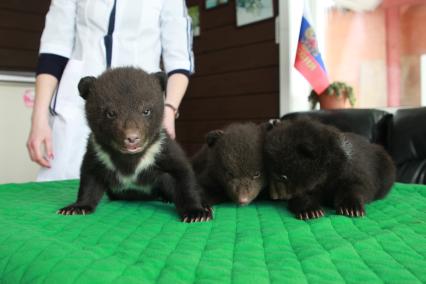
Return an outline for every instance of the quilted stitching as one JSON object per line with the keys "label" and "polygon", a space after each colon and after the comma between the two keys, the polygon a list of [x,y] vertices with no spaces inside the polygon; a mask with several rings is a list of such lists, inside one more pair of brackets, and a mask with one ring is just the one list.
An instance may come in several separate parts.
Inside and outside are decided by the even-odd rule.
{"label": "quilted stitching", "polygon": [[180,223],[172,205],[155,202],[111,202],[106,199],[102,201],[95,214],[84,216],[57,216],[54,211],[74,200],[79,181],[63,181],[44,183],[10,184],[0,185],[0,283],[328,283],[333,282],[362,283],[426,283],[426,186],[419,185],[397,184],[387,198],[367,206],[367,217],[353,219],[336,215],[328,209],[326,217],[306,222],[295,219],[280,202],[258,202],[242,208],[233,204],[222,204],[214,208],[214,221],[205,223],[190,224]]}

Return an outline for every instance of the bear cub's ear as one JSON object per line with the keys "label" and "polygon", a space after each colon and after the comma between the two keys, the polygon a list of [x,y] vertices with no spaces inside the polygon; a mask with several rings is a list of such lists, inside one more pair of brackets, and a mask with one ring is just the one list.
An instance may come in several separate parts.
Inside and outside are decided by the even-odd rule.
{"label": "bear cub's ear", "polygon": [[216,142],[224,133],[224,131],[222,130],[215,130],[208,132],[206,136],[206,140],[208,147],[213,147]]}
{"label": "bear cub's ear", "polygon": [[80,81],[78,85],[78,89],[81,97],[86,100],[89,94],[89,91],[91,87],[96,80],[96,78],[92,76],[86,76],[88,77],[83,77]]}
{"label": "bear cub's ear", "polygon": [[160,84],[162,91],[165,91],[166,88],[167,78],[166,74],[163,72],[157,72],[153,74],[156,78]]}

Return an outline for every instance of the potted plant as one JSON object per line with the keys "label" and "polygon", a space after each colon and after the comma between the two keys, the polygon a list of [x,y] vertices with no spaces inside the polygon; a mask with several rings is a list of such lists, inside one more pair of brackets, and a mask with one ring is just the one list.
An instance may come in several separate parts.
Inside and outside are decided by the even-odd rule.
{"label": "potted plant", "polygon": [[346,101],[349,101],[350,106],[354,107],[356,100],[355,95],[351,86],[343,82],[336,81],[329,85],[329,86],[323,93],[319,94],[312,90],[308,98],[310,103],[311,109],[315,109],[318,102],[320,103],[320,109],[326,109],[345,108],[346,104]]}

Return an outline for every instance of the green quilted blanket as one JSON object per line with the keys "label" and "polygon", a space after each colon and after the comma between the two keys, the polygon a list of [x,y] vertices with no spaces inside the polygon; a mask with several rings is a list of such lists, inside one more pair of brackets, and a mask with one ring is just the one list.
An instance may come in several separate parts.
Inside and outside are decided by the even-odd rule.
{"label": "green quilted blanket", "polygon": [[243,208],[229,203],[214,207],[214,220],[210,222],[187,224],[179,222],[173,206],[158,202],[124,202],[103,200],[95,214],[84,216],[56,216],[55,210],[75,200],[78,181],[0,185],[0,283],[220,283],[381,283],[385,282],[402,283],[426,283],[426,186],[397,184],[386,199],[367,206],[367,217],[355,219],[334,215],[330,210],[325,218],[304,222],[295,219],[280,202],[258,202]]}

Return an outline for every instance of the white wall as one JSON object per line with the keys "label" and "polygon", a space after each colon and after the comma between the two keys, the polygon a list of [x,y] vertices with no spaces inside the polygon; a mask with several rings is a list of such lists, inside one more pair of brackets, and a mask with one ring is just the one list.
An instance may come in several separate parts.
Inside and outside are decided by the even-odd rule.
{"label": "white wall", "polygon": [[23,102],[23,94],[26,89],[34,89],[33,83],[22,83],[0,82],[0,183],[5,183],[34,181],[38,168],[35,164],[31,162],[27,154],[26,145],[30,124],[31,109],[25,106]]}

